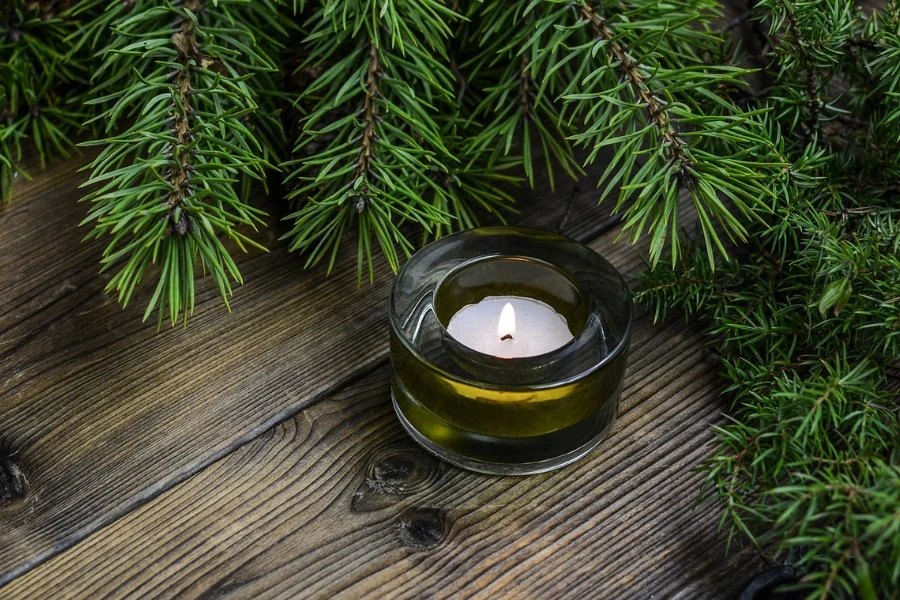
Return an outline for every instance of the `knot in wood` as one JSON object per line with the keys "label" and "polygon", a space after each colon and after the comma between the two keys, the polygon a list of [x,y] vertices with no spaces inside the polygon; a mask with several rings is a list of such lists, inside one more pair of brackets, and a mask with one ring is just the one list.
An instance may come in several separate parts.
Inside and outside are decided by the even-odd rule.
{"label": "knot in wood", "polygon": [[4,453],[0,453],[0,503],[12,501],[24,498],[27,490],[27,480],[24,473],[18,465],[13,461],[11,457]]}
{"label": "knot in wood", "polygon": [[404,482],[410,479],[414,474],[416,466],[412,458],[404,456],[394,456],[383,460],[374,466],[374,479],[391,488],[397,488],[402,490]]}
{"label": "knot in wood", "polygon": [[411,444],[378,448],[370,457],[366,468],[365,477],[352,499],[352,509],[357,512],[370,512],[385,509],[394,505],[402,498],[421,493],[432,488],[441,477],[443,470],[442,464],[438,460]]}
{"label": "knot in wood", "polygon": [[440,477],[441,466],[440,462],[417,447],[410,445],[385,448],[375,453],[370,460],[367,472],[367,482],[373,489],[385,494],[409,495],[426,490]]}
{"label": "knot in wood", "polygon": [[397,530],[398,538],[403,545],[420,551],[431,549],[439,545],[446,538],[447,529],[446,520],[444,514],[440,509],[432,508],[410,508],[403,512],[398,519]]}

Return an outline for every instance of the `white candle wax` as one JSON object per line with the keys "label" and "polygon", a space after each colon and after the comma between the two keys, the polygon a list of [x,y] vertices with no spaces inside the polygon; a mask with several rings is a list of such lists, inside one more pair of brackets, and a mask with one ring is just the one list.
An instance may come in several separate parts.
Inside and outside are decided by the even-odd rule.
{"label": "white candle wax", "polygon": [[546,353],[561,347],[573,339],[565,318],[546,303],[530,298],[514,296],[489,296],[478,303],[464,306],[451,319],[447,329],[448,333],[463,345],[480,352],[503,358],[517,358],[534,356]]}

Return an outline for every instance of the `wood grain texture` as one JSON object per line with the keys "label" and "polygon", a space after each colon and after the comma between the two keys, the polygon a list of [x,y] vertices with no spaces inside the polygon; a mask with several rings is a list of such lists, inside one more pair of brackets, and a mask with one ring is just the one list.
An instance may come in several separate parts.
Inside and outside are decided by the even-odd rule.
{"label": "wood grain texture", "polygon": [[[635,329],[622,410],[612,436],[586,459],[558,472],[524,478],[494,477],[468,473],[440,462],[418,448],[401,429],[389,404],[388,369],[381,367],[337,395],[302,411],[203,471],[3,588],[0,597],[210,597],[409,598],[731,598],[761,566],[752,552],[734,553],[726,558],[722,538],[716,534],[717,510],[714,505],[694,506],[702,476],[691,470],[708,454],[709,424],[722,420],[716,359],[704,348],[699,331],[676,321],[654,328],[642,314]],[[593,244],[621,269],[636,267],[637,254],[633,247],[612,243],[613,232]]]}
{"label": "wood grain texture", "polygon": [[[277,223],[258,236],[273,251],[239,256],[245,284],[237,289],[228,315],[209,280],[200,281],[195,314],[189,327],[156,331],[155,324],[139,321],[152,288],[148,284],[125,311],[102,290],[111,275],[97,273],[103,243],[81,243],[87,229],[77,227],[87,208],[78,204],[81,160],[58,163],[31,181],[17,185],[14,203],[0,206],[0,402],[0,473],[13,492],[0,497],[0,585],[123,515],[385,360],[387,348],[386,295],[392,276],[381,264],[374,285],[356,289],[355,251],[347,252],[329,279],[322,269],[303,271],[301,257],[289,254],[277,239],[285,230]],[[575,204],[563,232],[583,238],[610,227],[616,221],[596,205],[596,190],[566,182],[554,194],[543,184],[534,191],[522,191],[522,222],[554,229],[563,219],[571,198]]]}
{"label": "wood grain texture", "polygon": [[676,322],[652,331],[643,317],[634,338],[635,353],[620,419],[610,439],[585,460],[556,473],[524,478],[505,478],[470,474],[439,462],[417,448],[399,427],[389,403],[388,370],[381,368],[333,398],[311,407],[182,484],[1,589],[0,596],[14,598],[75,597],[278,597],[343,598],[411,597],[554,598],[731,598],[758,565],[747,552],[725,557],[713,507],[693,508],[701,476],[690,471],[707,454],[708,424],[719,419],[718,379],[698,335]]}

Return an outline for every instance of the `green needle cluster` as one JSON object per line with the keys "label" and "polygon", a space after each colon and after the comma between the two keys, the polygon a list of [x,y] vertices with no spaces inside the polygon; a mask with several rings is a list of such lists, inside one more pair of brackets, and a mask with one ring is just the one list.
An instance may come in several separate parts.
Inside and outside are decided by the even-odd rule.
{"label": "green needle cluster", "polygon": [[26,141],[35,149],[43,167],[54,156],[68,157],[74,146],[73,138],[80,132],[86,115],[79,107],[90,75],[79,44],[81,23],[71,13],[72,0],[5,0],[0,7],[0,203],[12,200],[13,181],[16,176],[29,177],[20,165],[26,153]]}
{"label": "green needle cluster", "polygon": [[178,3],[139,0],[112,5],[102,17],[113,33],[110,43],[99,52],[103,59],[94,73],[95,87],[88,105],[100,107],[92,122],[103,123],[103,138],[85,144],[104,148],[90,165],[89,192],[85,199],[92,204],[86,220],[95,226],[90,236],[109,239],[102,261],[103,269],[117,269],[107,288],[118,292],[121,303],[127,304],[151,263],[158,266],[157,283],[146,309],[145,318],[158,308],[160,322],[166,316],[173,322],[193,311],[196,265],[211,276],[225,301],[231,293],[231,281],[241,282],[241,275],[223,240],[230,239],[239,249],[259,245],[247,232],[262,224],[263,211],[248,204],[246,180],[262,180],[279,148],[272,112],[261,109],[261,103],[277,93],[278,64],[271,54],[279,49],[272,41],[287,36],[279,21],[278,4],[268,1],[219,0],[215,2],[188,0]]}
{"label": "green needle cluster", "polygon": [[872,17],[839,0],[806,3],[766,0],[755,13],[769,50],[765,86],[750,104],[770,108],[763,121],[773,156],[787,165],[766,182],[772,194],[747,227],[749,243],[736,248],[733,260],[711,267],[707,258],[708,241],[685,239],[686,252],[679,256],[674,269],[654,268],[643,276],[641,297],[653,306],[658,317],[677,307],[707,324],[710,342],[721,354],[734,408],[731,422],[715,428],[718,444],[704,466],[711,497],[724,502],[723,525],[736,534],[797,564],[805,572],[798,586],[813,598],[894,598],[900,586],[900,427],[897,386],[900,369],[900,160],[900,102],[896,92],[900,74],[897,6],[893,2]]}
{"label": "green needle cluster", "polygon": [[289,199],[297,201],[300,208],[286,217],[291,221],[290,248],[307,254],[309,266],[325,258],[332,268],[342,239],[350,229],[357,231],[359,273],[373,270],[373,247],[377,244],[393,270],[415,247],[402,228],[405,223],[415,224],[428,236],[477,225],[477,208],[497,215],[512,199],[496,185],[513,179],[485,159],[490,149],[469,150],[471,123],[467,123],[457,101],[461,85],[450,41],[462,17],[437,0],[382,0],[330,1],[309,7],[302,20],[305,29],[299,48],[299,63],[293,75],[310,81],[297,92],[293,107],[299,114],[299,131],[293,138],[292,157],[283,164]]}

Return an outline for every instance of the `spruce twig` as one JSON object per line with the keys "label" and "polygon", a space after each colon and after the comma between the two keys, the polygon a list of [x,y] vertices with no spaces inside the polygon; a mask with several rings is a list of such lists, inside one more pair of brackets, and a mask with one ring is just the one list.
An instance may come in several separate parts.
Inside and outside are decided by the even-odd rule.
{"label": "spruce twig", "polygon": [[[533,3],[493,3],[473,6],[468,16],[479,24],[470,43],[479,49],[462,67],[471,73],[470,79],[479,90],[468,121],[472,124],[483,121],[481,129],[472,139],[468,152],[490,152],[489,167],[509,161],[521,163],[530,184],[535,186],[536,162],[542,154],[551,189],[555,188],[555,173],[558,168],[574,179],[584,172],[573,156],[572,146],[566,136],[574,131],[564,125],[560,101],[544,91],[538,81],[544,75],[534,66],[533,49],[547,42],[548,31],[538,29],[538,20],[544,9]],[[533,147],[536,141],[540,149]]]}
{"label": "spruce twig", "polygon": [[815,71],[808,53],[804,50],[808,44],[795,17],[793,6],[786,0],[780,0],[789,24],[788,31],[796,43],[796,51],[799,55],[799,59],[804,72],[807,100],[809,108],[809,115],[807,123],[808,130],[812,133],[819,129],[819,104],[818,85]]}
{"label": "spruce twig", "polygon": [[231,280],[241,282],[239,270],[219,235],[227,236],[241,249],[251,246],[262,248],[240,229],[262,224],[263,211],[246,204],[244,179],[261,179],[278,142],[268,135],[267,113],[254,118],[260,102],[276,93],[270,73],[275,72],[275,62],[265,53],[273,50],[273,33],[284,33],[275,4],[268,1],[249,4],[236,0],[220,0],[214,3],[190,0],[161,7],[147,0],[139,0],[98,17],[97,28],[113,27],[114,36],[103,53],[103,63],[96,73],[96,97],[89,104],[101,106],[108,137],[88,144],[104,146],[101,154],[91,163],[90,192],[85,198],[93,203],[87,220],[94,223],[93,237],[111,236],[104,253],[103,269],[118,267],[107,288],[118,291],[120,301],[127,305],[151,263],[159,266],[158,281],[145,312],[145,320],[157,307],[160,322],[166,317],[173,323],[194,311],[196,266],[208,272],[225,302],[231,293]]}
{"label": "spruce twig", "polygon": [[668,113],[663,101],[654,95],[645,83],[639,67],[631,58],[606,24],[586,2],[580,6],[581,14],[590,22],[594,32],[600,38],[608,42],[609,51],[617,62],[619,71],[631,87],[639,103],[645,107],[649,119],[660,131],[662,145],[666,147],[667,162],[678,164],[675,173],[682,187],[688,188],[692,187],[691,162],[687,154],[684,141],[680,138],[676,129],[668,118]]}
{"label": "spruce twig", "polygon": [[[722,357],[734,404],[731,422],[715,429],[719,445],[705,464],[708,486],[722,502],[730,540],[746,539],[760,546],[775,546],[783,556],[792,552],[803,575],[799,585],[813,597],[889,597],[900,583],[900,528],[891,525],[897,516],[900,475],[898,396],[887,387],[887,365],[900,351],[900,313],[895,300],[900,292],[899,197],[891,188],[898,177],[898,164],[879,158],[885,143],[883,115],[891,111],[894,100],[889,94],[869,95],[867,84],[857,88],[864,99],[846,119],[833,118],[862,133],[848,138],[849,149],[832,142],[812,145],[807,135],[795,132],[799,116],[810,116],[804,68],[777,43],[771,97],[797,99],[765,119],[773,153],[789,164],[772,182],[772,210],[750,225],[751,251],[712,272],[701,247],[685,254],[674,271],[657,268],[645,275],[640,298],[649,301],[660,317],[673,306],[710,320],[709,335]],[[834,69],[833,50],[861,37],[866,26],[857,13],[848,23],[846,13],[834,10],[830,21],[812,21],[811,7],[798,5],[794,26],[779,4],[762,5],[774,27],[802,28],[802,42],[792,35],[790,43],[806,43],[815,73],[825,72],[824,81],[873,79],[875,89],[884,89],[895,77],[880,58],[897,51],[870,30],[865,39],[880,40],[864,50],[863,64],[846,62]],[[817,115],[820,122],[841,108],[833,105]]]}
{"label": "spruce twig", "polygon": [[80,55],[78,46],[70,43],[68,39],[79,31],[81,23],[71,11],[73,2],[9,0],[3,3],[0,19],[0,203],[11,201],[13,181],[16,176],[28,177],[21,165],[28,144],[35,148],[42,168],[54,157],[68,157],[74,146],[72,139],[82,130],[81,124],[85,115],[79,107],[78,96],[86,91],[81,84],[86,74],[84,67],[86,57]]}
{"label": "spruce twig", "polygon": [[365,86],[365,94],[362,111],[363,128],[360,140],[360,152],[357,162],[358,167],[355,179],[364,181],[361,187],[361,195],[355,198],[355,207],[358,213],[362,213],[366,207],[365,195],[369,193],[370,162],[373,156],[376,121],[377,117],[376,108],[376,98],[378,94],[377,75],[379,68],[377,46],[370,41],[368,53],[368,65],[366,69]]}
{"label": "spruce twig", "polygon": [[460,16],[437,1],[391,4],[391,10],[377,10],[375,0],[365,0],[336,16],[329,3],[309,13],[303,46],[306,58],[294,73],[317,72],[295,98],[294,107],[302,113],[300,133],[293,142],[293,157],[284,164],[289,199],[299,203],[298,210],[289,215],[291,249],[307,253],[307,266],[326,259],[329,270],[334,266],[343,237],[350,228],[356,228],[359,279],[367,269],[370,278],[374,276],[373,246],[377,245],[393,269],[398,269],[401,259],[415,248],[401,227],[415,222],[428,237],[477,223],[476,209],[498,214],[512,199],[496,185],[511,179],[501,173],[502,165],[486,168],[483,158],[488,149],[471,152],[467,158],[461,153],[469,134],[454,101],[466,79],[461,69],[452,70],[447,40]]}
{"label": "spruce twig", "polygon": [[588,1],[548,0],[537,29],[555,31],[552,37],[534,56],[535,70],[546,73],[545,82],[557,80],[556,87],[566,104],[569,122],[585,124],[571,139],[591,149],[586,161],[593,162],[605,147],[615,150],[605,172],[600,176],[601,200],[617,191],[618,199],[613,212],[624,212],[624,230],[636,238],[646,231],[650,233],[650,261],[655,265],[670,244],[672,261],[677,263],[680,251],[678,206],[680,192],[689,194],[697,211],[710,263],[714,264],[714,251],[726,255],[722,232],[733,242],[746,240],[745,218],[756,218],[770,192],[763,183],[766,174],[783,166],[772,153],[762,125],[765,109],[744,112],[721,94],[721,90],[741,86],[749,71],[740,68],[709,66],[702,55],[720,53],[725,42],[711,27],[717,14],[705,3],[681,6],[642,4],[609,6],[604,16]]}

